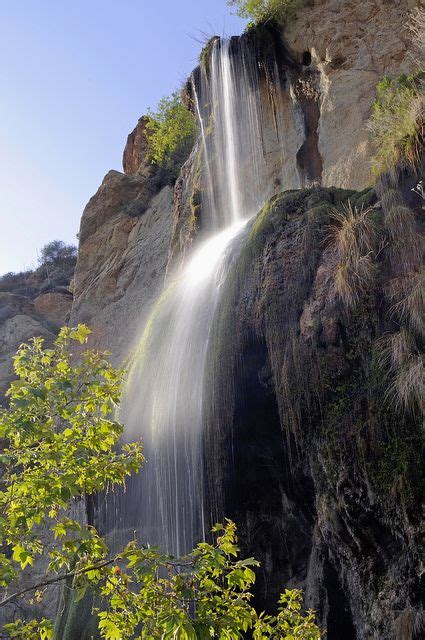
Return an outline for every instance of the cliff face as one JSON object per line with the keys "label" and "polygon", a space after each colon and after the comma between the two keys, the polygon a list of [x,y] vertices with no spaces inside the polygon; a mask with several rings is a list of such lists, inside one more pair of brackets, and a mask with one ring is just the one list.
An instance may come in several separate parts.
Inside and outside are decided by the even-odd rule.
{"label": "cliff face", "polygon": [[[264,94],[263,151],[268,167],[269,192],[300,188],[314,184],[360,189],[371,184],[370,161],[372,150],[367,124],[375,94],[376,83],[387,73],[394,76],[414,68],[411,33],[406,25],[412,2],[403,0],[388,3],[381,0],[369,0],[360,4],[349,0],[316,0],[300,11],[297,20],[282,34],[286,46],[274,44],[276,35],[265,29],[251,35],[253,55],[267,56],[276,46],[283,81],[276,86],[269,85],[267,68],[259,90]],[[86,321],[94,327],[96,344],[107,345],[118,360],[126,356],[162,284],[167,262],[169,267],[202,234],[203,224],[199,212],[200,197],[206,185],[206,177],[199,158],[201,152],[199,144],[184,167],[174,189],[168,185],[161,188],[161,179],[147,162],[148,147],[145,134],[145,119],[141,118],[136,128],[129,136],[123,158],[124,174],[111,171],[85,209],[81,223],[80,246],[72,321]],[[276,116],[284,121],[284,135],[279,138],[276,134]],[[125,323],[126,335],[118,329]],[[208,65],[208,51],[203,61]]]}
{"label": "cliff face", "polygon": [[[337,279],[339,255],[330,233],[333,208],[350,199],[352,206],[377,206],[374,190],[358,193],[334,189],[318,189],[283,193],[273,198],[254,222],[244,246],[227,279],[211,342],[206,402],[208,425],[205,448],[208,473],[208,505],[212,522],[225,514],[238,522],[245,553],[258,555],[261,563],[257,596],[259,607],[270,607],[283,585],[304,587],[308,605],[319,612],[319,618],[330,640],[345,638],[419,638],[424,623],[421,605],[420,505],[423,494],[419,453],[422,443],[420,406],[405,412],[386,395],[391,381],[382,365],[383,337],[405,325],[393,316],[385,293],[400,274],[389,266],[391,250],[388,246],[377,259],[374,276],[353,307],[346,309],[338,293]],[[372,215],[378,228],[383,228],[385,216],[378,206]]]}
{"label": "cliff face", "polygon": [[53,340],[59,327],[63,326],[68,320],[72,302],[72,296],[64,293],[52,292],[39,295],[33,300],[21,295],[5,292],[0,292],[0,404],[3,399],[3,395],[13,378],[13,357],[20,344],[27,341],[34,336],[42,336],[48,342]]}

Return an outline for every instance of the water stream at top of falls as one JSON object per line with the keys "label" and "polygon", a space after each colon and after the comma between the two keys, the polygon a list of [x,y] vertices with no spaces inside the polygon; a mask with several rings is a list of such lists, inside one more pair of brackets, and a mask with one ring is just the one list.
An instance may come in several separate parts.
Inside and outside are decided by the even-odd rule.
{"label": "water stream at top of falls", "polygon": [[263,110],[259,65],[241,39],[217,40],[213,43],[208,72],[203,68],[197,87],[193,82],[195,107],[200,125],[205,182],[202,203],[202,220],[209,232],[206,238],[191,251],[179,271],[169,278],[144,328],[124,389],[120,417],[125,426],[126,440],[143,439],[147,461],[140,475],[131,479],[118,504],[107,501],[106,507],[109,530],[121,531],[136,530],[141,541],[159,546],[167,552],[182,556],[204,537],[208,526],[203,512],[204,494],[202,437],[203,427],[203,392],[205,365],[213,317],[220,300],[220,288],[226,276],[229,260],[236,255],[248,220],[271,194],[264,151],[262,130]]}

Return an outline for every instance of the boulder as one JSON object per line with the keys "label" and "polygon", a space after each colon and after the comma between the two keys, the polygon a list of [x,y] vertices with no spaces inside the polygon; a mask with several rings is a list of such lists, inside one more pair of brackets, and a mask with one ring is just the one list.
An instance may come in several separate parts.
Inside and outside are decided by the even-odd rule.
{"label": "boulder", "polygon": [[37,296],[34,301],[34,307],[36,312],[44,317],[58,327],[64,326],[68,320],[72,305],[72,295],[58,292],[50,292]]}

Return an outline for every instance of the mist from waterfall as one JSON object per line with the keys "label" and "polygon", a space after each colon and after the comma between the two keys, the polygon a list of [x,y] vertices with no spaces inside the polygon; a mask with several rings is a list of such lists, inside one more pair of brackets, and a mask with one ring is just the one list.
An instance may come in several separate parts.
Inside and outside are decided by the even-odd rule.
{"label": "mist from waterfall", "polygon": [[203,395],[205,363],[213,317],[220,300],[220,288],[226,276],[229,263],[236,256],[249,219],[271,194],[263,145],[262,127],[263,109],[259,65],[241,38],[228,40],[215,39],[207,68],[201,69],[198,83],[193,82],[193,99],[200,126],[204,183],[201,219],[204,239],[196,244],[178,271],[170,276],[143,330],[124,391],[120,419],[124,423],[126,440],[143,439],[147,463],[139,476],[131,479],[119,503],[107,500],[106,515],[109,531],[137,530],[141,541],[159,546],[165,551],[178,555],[186,554],[205,534],[209,523],[203,513],[204,495],[202,436],[203,430]]}

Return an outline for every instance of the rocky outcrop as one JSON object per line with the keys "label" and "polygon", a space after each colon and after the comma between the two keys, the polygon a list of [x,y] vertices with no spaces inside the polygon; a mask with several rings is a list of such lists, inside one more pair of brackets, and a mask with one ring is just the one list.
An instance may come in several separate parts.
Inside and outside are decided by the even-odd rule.
{"label": "rocky outcrop", "polygon": [[[92,344],[111,350],[115,361],[120,363],[126,357],[163,282],[168,256],[172,221],[173,189],[169,186],[163,187],[145,206],[146,180],[138,174],[128,175],[111,170],[107,175],[98,191],[85,208],[81,222],[79,254],[75,276],[75,291],[71,322],[84,322],[93,329]],[[141,214],[138,206],[143,201]]]}
{"label": "rocky outcrop", "polygon": [[13,377],[13,357],[20,344],[27,341],[34,336],[41,336],[48,341],[53,340],[55,336],[55,327],[50,318],[37,310],[35,305],[29,298],[9,293],[0,293],[0,402]]}
{"label": "rocky outcrop", "polygon": [[403,73],[410,73],[417,66],[413,57],[412,34],[408,25],[410,12],[418,3],[411,0],[367,0],[360,2],[353,0],[312,0],[302,9],[298,11],[298,17],[284,30],[284,38],[297,59],[318,71],[320,88],[318,142],[323,164],[322,185],[357,189],[366,187],[370,182],[370,159],[373,151],[367,125],[375,95],[376,84],[385,75],[396,77]]}
{"label": "rocky outcrop", "polygon": [[128,136],[123,155],[123,169],[125,174],[130,175],[138,174],[144,176],[149,176],[152,171],[152,164],[148,162],[149,144],[146,132],[146,126],[148,122],[148,118],[144,116],[139,119],[135,128]]}
{"label": "rocky outcrop", "polygon": [[49,292],[36,297],[34,301],[34,308],[37,313],[45,318],[59,328],[67,324],[71,310],[73,298],[71,293]]}

